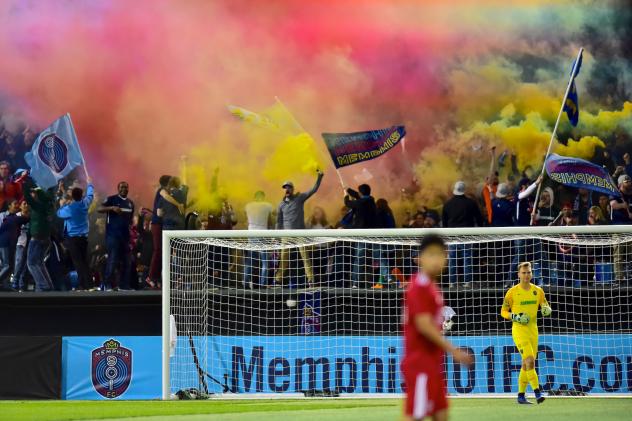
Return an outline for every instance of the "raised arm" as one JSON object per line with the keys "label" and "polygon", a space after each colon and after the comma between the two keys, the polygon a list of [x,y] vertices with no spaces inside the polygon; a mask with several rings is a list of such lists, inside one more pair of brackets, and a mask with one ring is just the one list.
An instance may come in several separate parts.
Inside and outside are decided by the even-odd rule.
{"label": "raised arm", "polygon": [[520,200],[522,200],[528,197],[536,190],[537,186],[541,183],[543,178],[541,174],[536,181],[527,187],[524,191],[519,193],[518,198]]}
{"label": "raised arm", "polygon": [[86,195],[83,199],[83,201],[86,207],[90,207],[94,199],[94,188],[91,182],[89,182],[86,189]]}
{"label": "raised arm", "polygon": [[496,146],[493,146],[490,150],[491,159],[490,164],[490,166],[488,176],[488,180],[490,180],[495,174],[497,170],[496,150]]}
{"label": "raised arm", "polygon": [[312,189],[305,193],[304,192],[305,197],[305,201],[306,200],[316,193],[321,185],[322,179],[324,175],[320,170],[317,170],[317,179]]}

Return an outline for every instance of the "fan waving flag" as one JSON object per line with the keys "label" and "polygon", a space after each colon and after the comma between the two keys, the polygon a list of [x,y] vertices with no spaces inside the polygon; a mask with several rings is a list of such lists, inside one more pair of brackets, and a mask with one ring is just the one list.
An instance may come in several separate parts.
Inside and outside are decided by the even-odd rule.
{"label": "fan waving flag", "polygon": [[34,143],[31,151],[25,154],[25,160],[30,168],[30,175],[40,187],[45,189],[56,186],[58,181],[69,174],[74,168],[84,164],[83,158],[69,113],[55,120],[49,127],[42,131]]}
{"label": "fan waving flag", "polygon": [[349,133],[323,133],[322,136],[328,149],[336,168],[340,168],[346,166],[376,158],[384,154],[390,150],[400,142],[406,134],[404,126],[393,126],[386,129]]}
{"label": "fan waving flag", "polygon": [[575,83],[575,79],[579,73],[581,67],[583,54],[579,54],[579,59],[576,66],[574,61],[571,72],[572,73],[571,84],[564,106],[564,111],[566,112],[570,122],[574,126],[578,125],[579,113],[579,109],[578,96],[576,87]]}
{"label": "fan waving flag", "polygon": [[546,171],[548,175],[552,180],[567,186],[578,188],[582,188],[603,193],[611,196],[620,197],[621,195],[617,187],[608,173],[605,169],[591,162],[577,158],[566,157],[555,154],[551,154],[547,159],[545,165]]}

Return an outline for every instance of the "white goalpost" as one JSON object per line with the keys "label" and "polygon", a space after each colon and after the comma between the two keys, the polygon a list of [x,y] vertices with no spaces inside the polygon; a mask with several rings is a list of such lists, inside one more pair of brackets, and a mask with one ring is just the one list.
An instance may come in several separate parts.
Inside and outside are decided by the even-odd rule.
{"label": "white goalpost", "polygon": [[473,368],[462,367],[447,357],[444,366],[450,396],[497,396],[516,393],[520,359],[511,337],[511,323],[499,317],[505,291],[516,282],[517,262],[532,261],[535,283],[542,286],[554,311],[550,318],[538,316],[539,338],[537,365],[541,386],[548,395],[577,396],[631,396],[632,384],[632,226],[577,226],[573,227],[528,227],[441,229],[235,231],[163,231],[163,292],[162,399],[171,399],[180,391],[191,391],[197,396],[248,397],[272,396],[397,397],[404,391],[399,365],[402,354],[401,331],[402,296],[410,276],[417,270],[416,251],[420,238],[429,233],[442,235],[449,246],[449,260],[440,282],[446,303],[444,330],[449,339],[475,357]]}

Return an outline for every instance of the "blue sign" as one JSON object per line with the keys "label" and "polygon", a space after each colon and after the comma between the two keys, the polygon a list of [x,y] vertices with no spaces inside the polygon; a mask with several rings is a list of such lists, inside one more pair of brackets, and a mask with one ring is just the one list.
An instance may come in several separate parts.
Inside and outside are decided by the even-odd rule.
{"label": "blue sign", "polygon": [[161,397],[161,337],[122,337],[64,337],[62,341],[62,397],[69,400],[156,399]]}
{"label": "blue sign", "polygon": [[[191,341],[199,359],[207,358],[207,375],[203,376],[209,392],[221,393],[224,387],[236,393],[287,393],[311,390],[336,390],[342,393],[402,393],[404,389],[399,365],[402,351],[401,336],[322,336],[306,332],[302,336],[208,336],[205,351],[203,338],[183,336],[178,337],[179,356],[172,359],[172,392],[191,387],[200,388],[200,377],[194,363]],[[63,399],[156,399],[161,397],[161,337],[63,337]],[[540,383],[545,390],[571,389],[593,394],[632,393],[632,334],[588,335],[540,335],[537,366]],[[449,394],[517,393],[517,379],[520,368],[520,356],[510,336],[450,337],[454,343],[470,352],[475,357],[475,365],[470,368],[461,366],[446,358],[447,383]]]}
{"label": "blue sign", "polygon": [[[308,390],[337,390],[342,393],[403,393],[403,388],[399,365],[402,351],[401,338],[396,336],[378,337],[345,336],[341,337],[304,335],[300,336],[209,337],[208,356],[209,374],[216,379],[227,379],[227,386],[236,393],[273,392],[298,392]],[[540,382],[544,389],[572,389],[590,393],[627,393],[632,391],[632,335],[540,335],[537,364]],[[520,356],[510,336],[450,337],[456,345],[464,348],[475,357],[475,364],[472,368],[463,367],[446,358],[446,369],[449,393],[454,394],[485,393],[517,393],[517,379],[521,364]],[[219,387],[209,382],[210,389]]]}

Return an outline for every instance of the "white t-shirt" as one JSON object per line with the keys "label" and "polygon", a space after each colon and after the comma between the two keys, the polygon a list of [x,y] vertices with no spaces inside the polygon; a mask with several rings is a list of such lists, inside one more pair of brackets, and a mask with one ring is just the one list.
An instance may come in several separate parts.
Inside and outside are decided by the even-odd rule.
{"label": "white t-shirt", "polygon": [[245,206],[245,210],[247,215],[248,221],[248,230],[264,230],[268,229],[268,225],[269,217],[273,209],[272,203],[265,202],[250,202]]}

